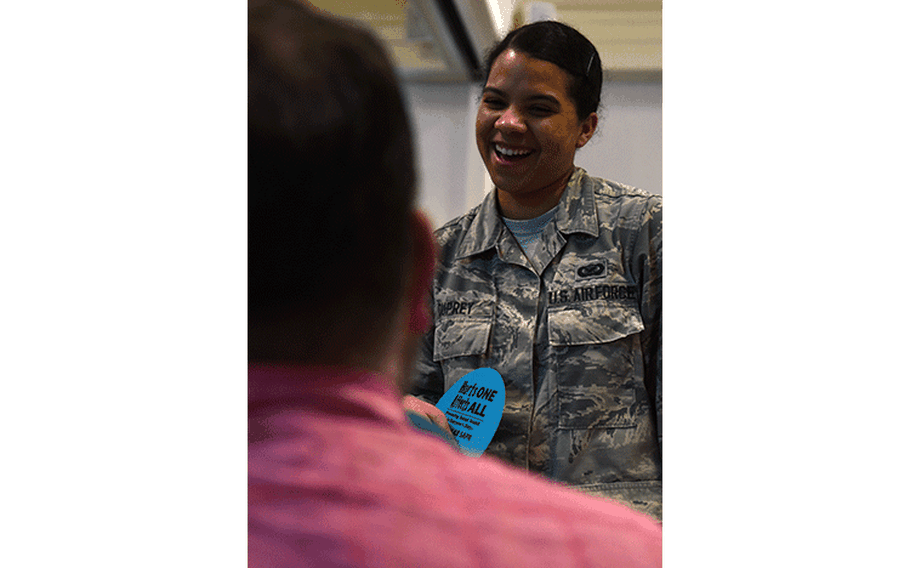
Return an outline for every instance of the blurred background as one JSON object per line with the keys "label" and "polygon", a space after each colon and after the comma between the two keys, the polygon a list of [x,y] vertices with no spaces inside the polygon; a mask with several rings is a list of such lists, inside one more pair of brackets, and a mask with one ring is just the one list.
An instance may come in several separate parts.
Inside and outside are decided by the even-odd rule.
{"label": "blurred background", "polygon": [[475,145],[474,120],[483,84],[480,69],[485,52],[514,27],[535,21],[550,19],[564,22],[578,29],[596,45],[604,66],[604,84],[598,131],[592,141],[578,152],[575,163],[593,175],[632,185],[653,193],[662,194],[662,2],[650,0],[557,0],[550,2],[512,0],[310,0],[318,8],[366,24],[385,42],[402,82],[416,138],[420,203],[437,227],[475,206],[492,187]]}

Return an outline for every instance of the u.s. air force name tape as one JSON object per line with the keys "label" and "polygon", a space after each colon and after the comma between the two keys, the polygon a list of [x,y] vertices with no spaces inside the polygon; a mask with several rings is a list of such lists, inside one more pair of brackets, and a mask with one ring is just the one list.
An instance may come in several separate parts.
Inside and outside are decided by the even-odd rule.
{"label": "u.s. air force name tape", "polygon": [[436,407],[445,414],[449,424],[462,453],[473,456],[481,455],[489,444],[500,422],[504,410],[505,398],[504,382],[500,374],[492,368],[480,368],[464,376],[445,392]]}

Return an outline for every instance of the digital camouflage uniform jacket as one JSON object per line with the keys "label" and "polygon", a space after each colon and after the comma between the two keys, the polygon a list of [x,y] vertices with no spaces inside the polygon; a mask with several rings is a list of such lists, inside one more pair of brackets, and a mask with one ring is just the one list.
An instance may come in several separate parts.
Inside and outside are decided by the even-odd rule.
{"label": "digital camouflage uniform jacket", "polygon": [[434,283],[434,326],[426,336],[417,364],[413,393],[435,404],[443,393],[465,374],[481,367],[492,367],[502,375],[506,388],[506,405],[500,425],[486,453],[590,493],[618,500],[661,519],[661,308],[662,198],[631,187],[589,176],[577,167],[560,201],[554,218],[544,229],[537,265],[545,268],[540,275],[499,216],[494,190],[477,208],[436,230],[441,256]]}

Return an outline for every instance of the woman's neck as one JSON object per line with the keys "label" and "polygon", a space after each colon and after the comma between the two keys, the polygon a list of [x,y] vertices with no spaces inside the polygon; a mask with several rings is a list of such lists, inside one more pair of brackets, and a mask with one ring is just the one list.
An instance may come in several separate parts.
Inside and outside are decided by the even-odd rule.
{"label": "woman's neck", "polygon": [[565,174],[547,186],[531,192],[523,193],[506,192],[497,188],[496,190],[500,212],[504,217],[515,220],[524,220],[536,218],[554,208],[559,202],[567,186],[568,181],[574,171],[573,167]]}

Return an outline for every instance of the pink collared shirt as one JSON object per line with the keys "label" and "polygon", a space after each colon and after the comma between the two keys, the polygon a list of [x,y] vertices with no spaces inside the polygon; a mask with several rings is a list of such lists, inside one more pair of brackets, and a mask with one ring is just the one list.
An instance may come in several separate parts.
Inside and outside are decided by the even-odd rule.
{"label": "pink collared shirt", "polygon": [[350,369],[255,365],[249,367],[249,567],[418,567],[438,568],[519,567],[653,567],[661,565],[661,527],[652,519],[616,503],[586,495],[516,469],[494,459],[464,457],[441,440],[412,428],[404,415],[400,397],[386,378]]}

